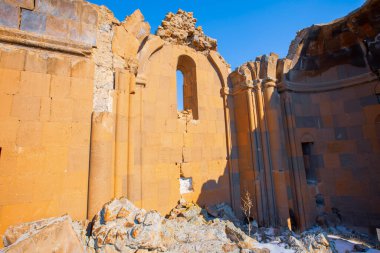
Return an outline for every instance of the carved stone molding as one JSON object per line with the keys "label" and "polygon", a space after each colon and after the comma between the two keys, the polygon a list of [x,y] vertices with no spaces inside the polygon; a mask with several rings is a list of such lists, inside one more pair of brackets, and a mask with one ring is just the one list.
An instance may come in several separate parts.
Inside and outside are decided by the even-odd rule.
{"label": "carved stone molding", "polygon": [[318,83],[300,83],[292,82],[285,80],[278,85],[280,92],[286,91],[290,91],[303,93],[312,92],[321,92],[328,91],[345,88],[358,85],[376,80],[377,76],[372,73],[367,73],[353,77],[335,81],[322,82]]}
{"label": "carved stone molding", "polygon": [[92,45],[90,45],[73,42],[62,41],[52,37],[36,35],[28,32],[22,31],[17,29],[13,29],[0,27],[0,42],[20,45],[22,46],[38,48],[52,51],[56,51],[64,53],[86,56],[91,54]]}

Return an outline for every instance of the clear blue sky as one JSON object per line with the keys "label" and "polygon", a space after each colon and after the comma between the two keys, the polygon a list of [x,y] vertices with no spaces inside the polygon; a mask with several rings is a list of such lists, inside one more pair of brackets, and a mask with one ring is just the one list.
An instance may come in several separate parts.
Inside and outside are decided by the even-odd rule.
{"label": "clear blue sky", "polygon": [[136,9],[140,9],[152,28],[151,33],[154,33],[167,12],[176,12],[178,8],[188,11],[193,11],[198,21],[196,25],[201,25],[207,35],[218,40],[218,50],[227,61],[234,68],[260,55],[275,52],[282,57],[286,56],[290,42],[295,37],[297,30],[316,24],[325,23],[346,15],[363,4],[365,0],[246,0],[242,1],[226,0],[129,0],[88,0],[91,2],[105,5],[114,12],[116,17],[121,21]]}

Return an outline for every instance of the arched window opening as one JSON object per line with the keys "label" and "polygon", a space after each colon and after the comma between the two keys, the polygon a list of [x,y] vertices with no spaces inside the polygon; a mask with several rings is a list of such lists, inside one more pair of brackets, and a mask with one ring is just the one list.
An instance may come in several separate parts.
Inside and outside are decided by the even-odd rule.
{"label": "arched window opening", "polygon": [[185,110],[183,100],[184,97],[183,94],[184,81],[183,74],[180,70],[177,70],[176,75],[177,94],[177,109],[178,111],[182,111]]}
{"label": "arched window opening", "polygon": [[[186,55],[182,55],[178,58],[177,71],[177,106],[178,110],[186,110],[191,111],[193,119],[199,119],[198,110],[197,84],[196,79],[196,65],[193,59]],[[182,83],[178,72],[181,72],[183,76]],[[181,106],[181,97],[183,102],[183,106]],[[182,90],[181,87],[181,82],[182,84]]]}

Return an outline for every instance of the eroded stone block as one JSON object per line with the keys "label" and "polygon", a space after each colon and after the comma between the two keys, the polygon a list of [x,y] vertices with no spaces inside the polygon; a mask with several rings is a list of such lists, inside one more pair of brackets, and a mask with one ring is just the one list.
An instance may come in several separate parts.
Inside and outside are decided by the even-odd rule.
{"label": "eroded stone block", "polygon": [[18,7],[14,6],[2,1],[0,1],[0,26],[4,26],[14,28],[18,28],[19,22],[19,14],[20,10]]}
{"label": "eroded stone block", "polygon": [[49,35],[54,37],[63,38],[67,38],[68,36],[69,25],[67,20],[57,17],[51,16],[47,16],[46,23],[46,35]]}
{"label": "eroded stone block", "polygon": [[29,10],[23,9],[21,13],[21,25],[20,29],[26,31],[42,34],[44,34],[46,30],[46,14]]}
{"label": "eroded stone block", "polygon": [[84,5],[82,6],[81,21],[83,22],[90,25],[96,25],[97,23],[98,18],[98,14],[97,12],[92,6],[88,5]]}
{"label": "eroded stone block", "polygon": [[33,10],[34,8],[34,0],[4,0],[7,2],[15,6],[20,7],[26,9]]}

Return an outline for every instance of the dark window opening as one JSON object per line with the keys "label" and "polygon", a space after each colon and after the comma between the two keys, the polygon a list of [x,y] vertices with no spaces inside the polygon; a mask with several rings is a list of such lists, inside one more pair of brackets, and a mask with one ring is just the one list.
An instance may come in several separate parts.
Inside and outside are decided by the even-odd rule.
{"label": "dark window opening", "polygon": [[307,185],[308,184],[316,184],[317,182],[316,171],[315,164],[316,163],[312,162],[312,157],[313,143],[311,142],[304,142],[306,143],[302,143],[302,149],[304,165],[306,176]]}
{"label": "dark window opening", "polygon": [[[198,110],[197,84],[196,77],[196,66],[194,60],[188,56],[182,54],[178,59],[177,71],[177,107],[179,111],[186,110],[191,111],[192,115],[195,120],[199,119]],[[183,102],[183,106],[181,106],[181,99]],[[182,81],[181,80],[181,73],[183,76]]]}

